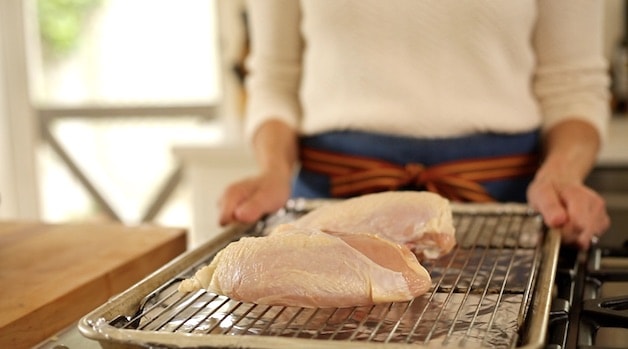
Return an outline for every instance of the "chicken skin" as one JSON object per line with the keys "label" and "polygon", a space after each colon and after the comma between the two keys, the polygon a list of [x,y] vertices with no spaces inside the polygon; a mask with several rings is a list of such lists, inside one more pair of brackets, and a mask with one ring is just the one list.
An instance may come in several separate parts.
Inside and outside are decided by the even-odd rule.
{"label": "chicken skin", "polygon": [[246,237],[230,244],[220,251],[209,265],[198,270],[193,277],[185,280],[179,286],[179,291],[188,292],[203,288],[215,293],[225,295],[235,300],[267,305],[279,305],[317,308],[362,306],[387,302],[406,301],[423,294],[432,286],[429,274],[419,263],[415,255],[406,247],[371,234],[330,234],[314,229],[286,224],[278,227],[272,235],[261,237]]}
{"label": "chicken skin", "polygon": [[450,252],[456,244],[452,211],[448,200],[437,194],[425,191],[394,191],[369,194],[352,198],[322,206],[301,217],[294,222],[295,226],[315,228],[331,233],[367,233],[379,236],[400,244],[405,244],[421,258],[437,258]]}

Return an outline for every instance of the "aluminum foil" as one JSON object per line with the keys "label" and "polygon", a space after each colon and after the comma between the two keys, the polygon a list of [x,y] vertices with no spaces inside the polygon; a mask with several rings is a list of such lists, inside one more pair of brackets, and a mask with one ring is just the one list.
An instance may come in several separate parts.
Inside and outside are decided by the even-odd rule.
{"label": "aluminum foil", "polygon": [[318,340],[336,340],[366,342],[434,344],[450,347],[459,347],[473,344],[488,348],[509,348],[517,338],[518,318],[523,300],[522,294],[485,294],[432,292],[408,302],[382,304],[368,307],[316,309],[258,305],[238,302],[225,297],[203,291],[184,296],[173,289],[164,293],[165,299],[154,299],[153,307],[143,315],[137,326],[144,331],[159,331],[179,333],[237,335],[277,336]]}

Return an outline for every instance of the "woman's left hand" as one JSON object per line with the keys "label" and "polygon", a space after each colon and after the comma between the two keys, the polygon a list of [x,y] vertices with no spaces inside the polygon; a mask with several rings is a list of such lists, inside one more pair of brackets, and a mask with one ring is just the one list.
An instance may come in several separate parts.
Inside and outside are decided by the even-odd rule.
{"label": "woman's left hand", "polygon": [[534,180],[529,187],[527,194],[529,204],[543,216],[545,222],[549,227],[560,229],[563,243],[577,246],[582,249],[587,249],[610,227],[610,219],[607,212],[604,199],[597,193],[582,183],[574,181],[562,181],[556,178],[541,177]]}

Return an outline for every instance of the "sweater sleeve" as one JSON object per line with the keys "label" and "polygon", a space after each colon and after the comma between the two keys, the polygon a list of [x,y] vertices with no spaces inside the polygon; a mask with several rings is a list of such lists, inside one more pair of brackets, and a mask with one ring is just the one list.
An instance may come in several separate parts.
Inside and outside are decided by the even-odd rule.
{"label": "sweater sleeve", "polygon": [[251,39],[250,53],[246,63],[248,72],[246,83],[247,96],[246,115],[244,131],[246,139],[250,141],[258,127],[267,120],[274,119],[282,121],[296,128],[300,117],[299,89],[301,69],[301,50],[303,45],[299,29],[300,17],[299,1],[290,0],[248,0],[247,5]]}
{"label": "sweater sleeve", "polygon": [[587,0],[540,0],[539,6],[538,20],[533,42],[537,55],[537,64],[533,84],[534,93],[538,99],[543,117],[542,130],[547,130],[559,122],[573,118],[589,122],[597,129],[602,141],[606,138],[609,116],[609,79],[606,60],[603,53],[603,1]]}

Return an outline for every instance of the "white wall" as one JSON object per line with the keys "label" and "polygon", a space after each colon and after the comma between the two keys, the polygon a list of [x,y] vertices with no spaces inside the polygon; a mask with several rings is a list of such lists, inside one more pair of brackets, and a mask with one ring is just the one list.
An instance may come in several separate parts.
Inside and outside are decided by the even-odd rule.
{"label": "white wall", "polygon": [[[4,218],[17,210],[15,201],[16,195],[13,184],[14,182],[13,171],[10,171],[13,153],[9,121],[8,116],[9,112],[6,99],[7,93],[6,78],[4,74],[4,69],[0,69],[0,218]],[[0,67],[4,67],[4,35],[0,34]]]}
{"label": "white wall", "polygon": [[35,161],[37,141],[36,123],[29,101],[23,19],[24,2],[20,0],[5,0],[0,2],[0,219],[15,218],[26,218],[35,219],[39,218],[39,198],[37,185]]}

